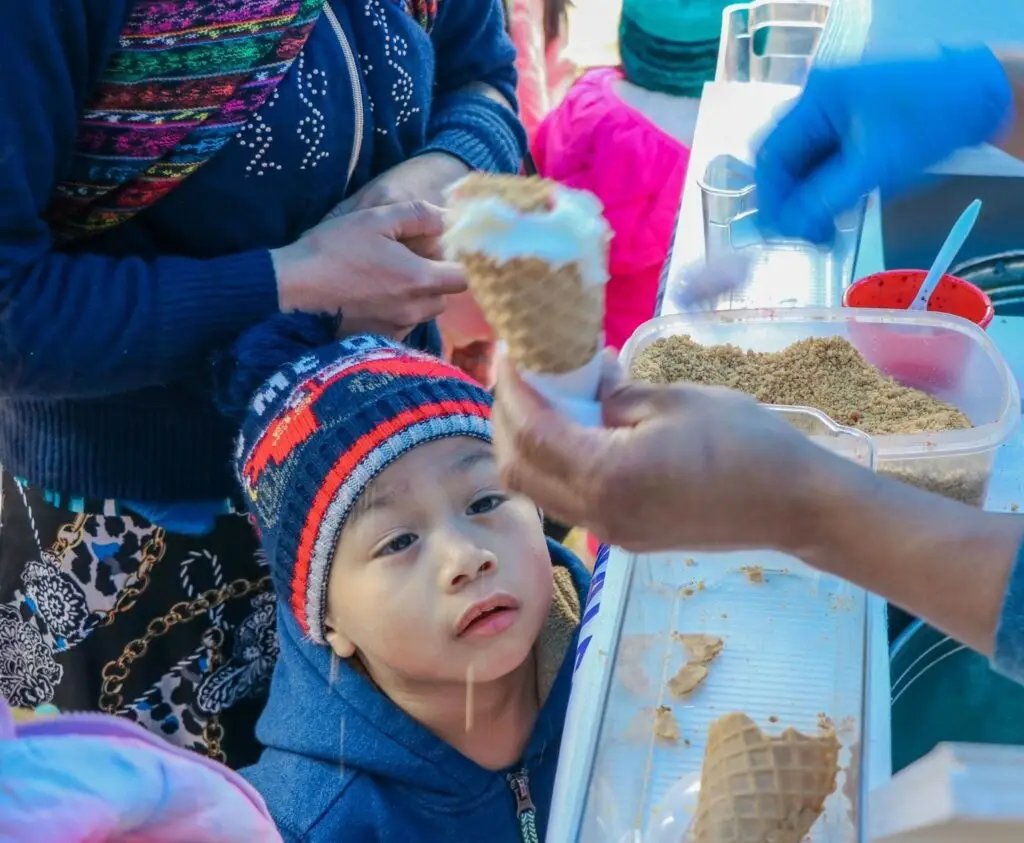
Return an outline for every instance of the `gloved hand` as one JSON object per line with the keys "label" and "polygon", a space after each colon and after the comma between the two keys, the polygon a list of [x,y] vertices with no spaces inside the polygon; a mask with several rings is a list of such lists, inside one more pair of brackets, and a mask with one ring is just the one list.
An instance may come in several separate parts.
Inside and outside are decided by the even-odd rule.
{"label": "gloved hand", "polygon": [[1013,103],[1011,86],[996,56],[986,48],[956,49],[944,48],[937,56],[866,62],[844,67],[813,68],[802,96],[761,144],[755,165],[760,224],[768,231],[821,243],[832,239],[836,215],[855,206],[860,197],[879,187],[888,193],[905,190],[921,177],[924,171],[960,149],[994,139],[1012,120]]}

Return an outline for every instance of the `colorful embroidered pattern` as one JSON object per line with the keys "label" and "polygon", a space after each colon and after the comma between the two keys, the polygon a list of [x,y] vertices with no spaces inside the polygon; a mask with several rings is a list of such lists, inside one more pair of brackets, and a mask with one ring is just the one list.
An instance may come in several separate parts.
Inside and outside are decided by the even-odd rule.
{"label": "colorful embroidered pattern", "polygon": [[408,14],[427,32],[431,32],[438,13],[439,0],[396,0],[399,4],[403,6]]}
{"label": "colorful embroidered pattern", "polygon": [[123,222],[163,198],[213,156],[241,129],[277,86],[303,48],[322,9],[323,0],[138,0],[122,31],[119,49],[114,53],[90,103],[80,119],[71,175],[56,186],[47,217],[57,239],[67,240],[100,232]]}

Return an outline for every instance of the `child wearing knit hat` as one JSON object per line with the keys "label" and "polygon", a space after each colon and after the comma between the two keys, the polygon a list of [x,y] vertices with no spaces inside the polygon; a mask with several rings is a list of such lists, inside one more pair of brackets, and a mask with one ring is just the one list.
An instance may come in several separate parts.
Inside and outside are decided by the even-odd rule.
{"label": "child wearing knit hat", "polygon": [[621,67],[590,70],[572,87],[563,102],[545,118],[532,142],[532,153],[540,174],[575,188],[583,188],[599,196],[614,234],[610,254],[611,277],[606,289],[605,339],[613,348],[621,348],[639,325],[653,317],[662,267],[665,262],[674,232],[703,84],[714,77],[726,0],[623,0],[619,30]]}
{"label": "child wearing knit hat", "polygon": [[228,360],[219,364],[224,408],[243,416],[235,464],[264,548],[277,593],[280,654],[257,735],[266,748],[258,764],[242,772],[264,797],[285,841],[403,843],[486,838],[492,843],[525,843],[543,839],[572,675],[578,625],[589,574],[569,552],[545,541],[538,511],[530,501],[502,492],[491,451],[490,393],[450,364],[375,336],[334,340],[331,319],[285,315],[243,337]]}

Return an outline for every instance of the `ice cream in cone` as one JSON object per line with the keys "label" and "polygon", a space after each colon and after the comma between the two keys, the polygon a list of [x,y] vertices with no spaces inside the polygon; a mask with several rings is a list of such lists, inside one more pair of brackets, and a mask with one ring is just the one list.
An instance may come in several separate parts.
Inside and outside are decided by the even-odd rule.
{"label": "ice cream in cone", "polygon": [[[474,173],[453,186],[448,195],[449,223],[444,239],[446,256],[463,264],[473,296],[519,371],[536,375],[556,392],[561,388],[573,399],[594,400],[599,376],[571,377],[575,373],[592,369],[601,349],[610,234],[599,200],[589,193],[569,189],[550,181],[533,177],[503,176]],[[589,395],[571,394],[590,391]]]}
{"label": "ice cream in cone", "polygon": [[836,789],[840,743],[833,730],[816,736],[805,735],[791,728],[776,736],[768,736],[745,714],[732,712],[710,725],[701,778],[700,794],[691,834],[692,843],[801,843],[823,811],[826,799]]}

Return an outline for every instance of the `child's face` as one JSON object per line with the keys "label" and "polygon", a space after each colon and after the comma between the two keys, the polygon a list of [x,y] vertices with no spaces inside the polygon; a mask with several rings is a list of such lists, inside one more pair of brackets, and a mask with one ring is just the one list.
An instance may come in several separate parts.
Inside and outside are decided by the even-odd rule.
{"label": "child's face", "polygon": [[490,444],[468,438],[447,438],[424,444],[404,455],[380,474],[361,498],[337,545],[328,586],[328,642],[339,656],[348,658],[357,652],[376,680],[389,676],[406,685],[430,683],[465,683],[470,670],[474,682],[490,682],[521,667],[538,637],[550,607],[552,591],[551,565],[539,514],[526,498],[508,496],[500,487]]}

